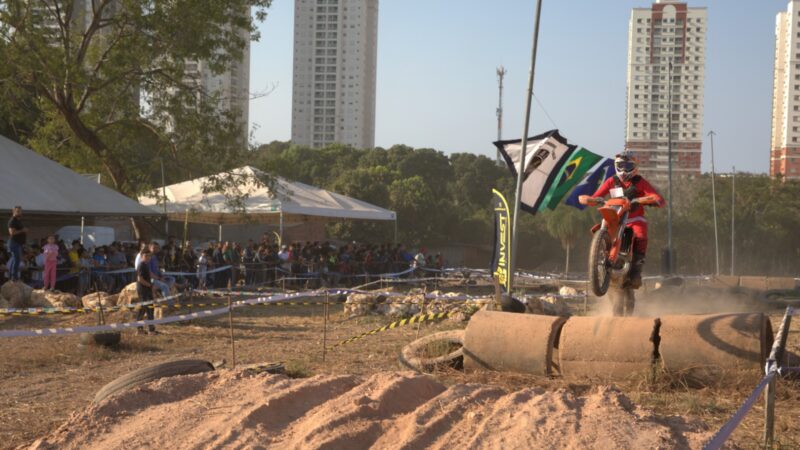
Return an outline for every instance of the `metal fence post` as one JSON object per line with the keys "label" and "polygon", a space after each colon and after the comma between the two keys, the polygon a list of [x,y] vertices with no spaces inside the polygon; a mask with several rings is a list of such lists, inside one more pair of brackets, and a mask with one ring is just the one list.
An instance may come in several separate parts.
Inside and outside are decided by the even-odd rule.
{"label": "metal fence post", "polygon": [[767,385],[764,395],[765,401],[765,418],[764,441],[765,448],[772,448],[774,437],[774,420],[775,398],[776,379],[774,376]]}
{"label": "metal fence post", "polygon": [[[772,372],[777,372],[782,363],[790,325],[793,312],[793,307],[788,306],[775,339],[765,367],[766,374],[768,375]],[[763,438],[765,447],[771,448],[774,441],[775,397],[775,393],[777,382],[776,380],[777,376],[774,376],[767,385],[764,395],[765,399],[765,425]]]}

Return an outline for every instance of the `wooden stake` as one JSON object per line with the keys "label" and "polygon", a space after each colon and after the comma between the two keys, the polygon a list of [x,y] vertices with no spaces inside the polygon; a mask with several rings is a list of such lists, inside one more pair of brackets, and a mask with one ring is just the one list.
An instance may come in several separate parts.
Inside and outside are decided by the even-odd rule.
{"label": "wooden stake", "polygon": [[327,291],[325,296],[324,315],[323,340],[322,357],[322,361],[325,362],[326,360],[327,335],[327,327],[329,311],[329,294]]}
{"label": "wooden stake", "polygon": [[233,326],[232,315],[232,297],[230,294],[230,281],[229,284],[228,306],[229,310],[229,325],[231,346],[232,358],[232,368],[236,368],[236,358],[235,343]]}

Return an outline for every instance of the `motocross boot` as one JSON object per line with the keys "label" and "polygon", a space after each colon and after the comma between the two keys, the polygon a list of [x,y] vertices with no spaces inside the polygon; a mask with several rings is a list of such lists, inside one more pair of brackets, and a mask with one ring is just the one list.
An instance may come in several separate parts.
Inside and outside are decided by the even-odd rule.
{"label": "motocross boot", "polygon": [[642,272],[645,261],[645,256],[642,254],[634,252],[633,256],[630,270],[628,274],[627,281],[624,286],[631,289],[639,289],[642,284]]}

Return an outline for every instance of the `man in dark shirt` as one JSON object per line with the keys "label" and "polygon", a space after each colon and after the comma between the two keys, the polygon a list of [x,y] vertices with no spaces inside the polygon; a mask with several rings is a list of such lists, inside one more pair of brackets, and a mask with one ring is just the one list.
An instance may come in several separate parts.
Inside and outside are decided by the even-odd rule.
{"label": "man in dark shirt", "polygon": [[25,244],[28,231],[21,222],[22,210],[21,206],[15,206],[12,211],[12,216],[8,223],[8,230],[10,238],[8,245],[8,249],[11,255],[10,256],[8,267],[9,276],[12,281],[20,281],[20,264],[22,260],[22,251]]}
{"label": "man in dark shirt", "polygon": [[[145,247],[141,252],[141,262],[137,269],[137,292],[140,302],[153,301],[153,285],[151,281],[151,274],[149,264],[152,255],[149,249]],[[154,320],[154,312],[153,305],[141,305],[137,315],[137,321],[143,319],[146,314],[148,320]],[[153,324],[148,326],[149,330],[149,334],[158,334]],[[145,334],[144,328],[140,326],[138,329],[138,334]]]}

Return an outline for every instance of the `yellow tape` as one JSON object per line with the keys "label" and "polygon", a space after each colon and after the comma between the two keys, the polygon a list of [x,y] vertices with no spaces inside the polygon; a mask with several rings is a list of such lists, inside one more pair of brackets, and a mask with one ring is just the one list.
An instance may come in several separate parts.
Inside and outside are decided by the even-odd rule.
{"label": "yellow tape", "polygon": [[416,315],[408,318],[393,322],[389,324],[369,331],[342,341],[334,345],[332,349],[361,339],[368,336],[377,334],[384,331],[397,328],[404,326],[422,322],[439,320],[447,318],[455,314],[458,311],[449,311],[451,312],[433,313]]}
{"label": "yellow tape", "polygon": [[[100,308],[76,308],[74,309],[52,309],[25,311],[18,311],[10,312],[0,310],[0,316],[36,316],[62,314],[67,314],[90,313],[98,312]],[[318,306],[325,305],[326,301],[305,301],[301,302],[294,301],[290,302],[268,302],[245,306]],[[214,302],[212,303],[187,303],[181,304],[177,303],[171,306],[175,309],[199,307],[228,306],[228,302]],[[419,301],[391,301],[385,302],[370,301],[353,303],[348,305],[381,304],[394,305],[405,304],[419,304]],[[132,310],[140,306],[138,305],[116,305],[118,306],[103,308],[103,311],[108,313],[118,311],[124,309]],[[166,309],[171,307],[163,303],[147,305],[145,307],[151,309]],[[329,305],[346,305],[346,303],[336,302],[328,302]],[[458,300],[446,302],[454,304],[464,303],[465,301]]]}

